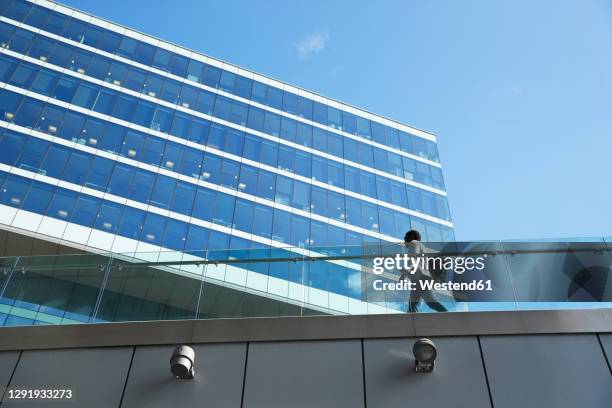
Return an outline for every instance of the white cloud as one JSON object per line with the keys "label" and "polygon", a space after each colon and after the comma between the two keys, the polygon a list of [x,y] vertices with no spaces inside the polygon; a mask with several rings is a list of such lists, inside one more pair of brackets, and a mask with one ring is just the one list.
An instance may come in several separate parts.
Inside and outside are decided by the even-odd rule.
{"label": "white cloud", "polygon": [[303,38],[296,46],[297,51],[299,59],[306,59],[315,54],[320,52],[324,50],[327,42],[329,39],[329,34],[324,32],[315,32]]}

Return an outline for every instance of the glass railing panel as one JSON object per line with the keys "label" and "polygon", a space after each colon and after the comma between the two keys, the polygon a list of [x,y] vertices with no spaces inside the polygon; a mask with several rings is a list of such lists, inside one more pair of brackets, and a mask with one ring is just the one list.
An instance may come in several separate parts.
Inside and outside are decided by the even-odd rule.
{"label": "glass railing panel", "polygon": [[123,261],[116,261],[110,268],[105,288],[102,295],[95,321],[101,322],[163,320],[192,319],[196,317],[197,307],[202,282],[201,275],[186,273],[160,266],[151,267],[139,265],[135,266]]}
{"label": "glass railing panel", "polygon": [[0,312],[7,315],[4,325],[8,326],[40,324],[84,323],[92,321],[109,259],[105,256],[85,254],[76,255],[19,257],[10,276],[10,280],[6,283],[0,302]]}
{"label": "glass railing panel", "polygon": [[602,238],[597,241],[571,242],[552,242],[504,243],[504,248],[518,302],[521,309],[572,309],[602,307],[609,307],[612,300],[612,282],[609,278],[612,274],[612,260],[610,248]]}

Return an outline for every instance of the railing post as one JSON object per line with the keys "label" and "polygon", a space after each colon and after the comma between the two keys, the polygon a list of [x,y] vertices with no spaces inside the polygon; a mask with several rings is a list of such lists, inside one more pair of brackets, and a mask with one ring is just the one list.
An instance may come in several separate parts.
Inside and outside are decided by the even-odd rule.
{"label": "railing post", "polygon": [[112,269],[113,253],[110,253],[109,258],[107,264],[104,269],[104,274],[101,283],[97,299],[93,310],[88,323],[94,323],[98,313],[101,303],[102,297],[104,293],[109,276]]}
{"label": "railing post", "polygon": [[12,278],[13,273],[20,259],[20,256],[17,256],[13,264],[10,268],[8,275],[4,283],[0,289],[0,300],[4,295],[5,291],[8,286],[9,283]]}

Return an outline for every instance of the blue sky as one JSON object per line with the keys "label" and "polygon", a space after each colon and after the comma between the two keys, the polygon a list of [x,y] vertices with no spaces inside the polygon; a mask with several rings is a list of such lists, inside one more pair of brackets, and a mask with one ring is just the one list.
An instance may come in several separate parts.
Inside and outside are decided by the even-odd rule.
{"label": "blue sky", "polygon": [[348,1],[220,1],[182,0],[178,2],[141,0],[119,1],[64,0],[65,4],[290,83],[435,133],[438,137],[456,235],[459,240],[575,237],[612,235],[612,22],[612,2],[605,0],[476,1],[472,0]]}

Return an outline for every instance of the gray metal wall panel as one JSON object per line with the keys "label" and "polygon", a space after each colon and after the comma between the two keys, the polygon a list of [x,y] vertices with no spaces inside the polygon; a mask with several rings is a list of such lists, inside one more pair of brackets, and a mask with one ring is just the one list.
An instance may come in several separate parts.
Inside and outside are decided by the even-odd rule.
{"label": "gray metal wall panel", "polygon": [[481,336],[482,349],[495,408],[539,408],[543,407],[570,408],[582,407],[587,408],[610,408],[612,404],[612,379],[598,341],[595,335],[539,335],[517,336]]}
{"label": "gray metal wall panel", "polygon": [[16,364],[19,357],[19,351],[14,351],[10,352],[0,352],[0,398],[5,386],[7,386]]}
{"label": "gray metal wall panel", "polygon": [[244,407],[253,408],[296,407],[319,408],[329,407],[336,408],[353,408],[364,406],[363,397],[363,383],[361,345],[359,340],[340,341],[277,342],[263,343],[251,343],[249,347],[244,399]]}
{"label": "gray metal wall panel", "polygon": [[151,408],[161,407],[165,408],[174,406],[183,408],[196,407],[240,407],[242,391],[246,353],[246,343],[224,344],[192,345],[196,354],[195,368],[196,374],[194,380],[177,380],[171,375],[169,361],[174,346],[138,347],[135,353],[122,406],[124,408],[146,407]]}
{"label": "gray metal wall panel", "polygon": [[364,340],[364,354],[367,404],[368,408],[401,407],[451,407],[455,408],[466,407],[490,407],[490,402],[478,344],[476,337],[457,337],[453,338],[432,338],[438,350],[438,356],[433,373],[415,373],[414,362],[412,347],[416,338]]}
{"label": "gray metal wall panel", "polygon": [[6,395],[2,403],[2,407],[82,407],[92,408],[99,407],[118,407],[124,387],[133,348],[116,348],[50,350],[24,351],[17,367],[10,385],[10,389],[71,389],[74,397],[69,400],[59,400],[50,402],[42,399],[36,400],[8,400]]}
{"label": "gray metal wall panel", "polygon": [[612,367],[612,334],[600,334],[599,336],[608,361],[609,366]]}

